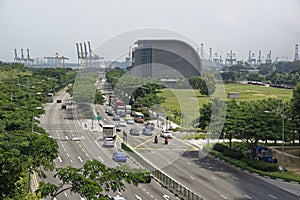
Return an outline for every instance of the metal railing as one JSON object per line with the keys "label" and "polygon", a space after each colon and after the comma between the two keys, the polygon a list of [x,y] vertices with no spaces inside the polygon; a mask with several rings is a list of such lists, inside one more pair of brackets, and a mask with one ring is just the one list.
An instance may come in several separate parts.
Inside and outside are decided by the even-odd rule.
{"label": "metal railing", "polygon": [[123,149],[127,152],[129,156],[135,160],[138,164],[146,170],[150,172],[156,178],[168,189],[177,196],[182,199],[191,200],[203,200],[203,198],[202,198],[192,191],[175,180],[155,167],[151,164],[129,147],[126,143],[122,143],[122,149]]}

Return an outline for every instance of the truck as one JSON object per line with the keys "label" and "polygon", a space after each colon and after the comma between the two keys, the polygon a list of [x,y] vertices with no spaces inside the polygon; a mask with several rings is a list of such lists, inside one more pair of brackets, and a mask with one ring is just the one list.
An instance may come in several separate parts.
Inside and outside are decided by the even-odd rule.
{"label": "truck", "polygon": [[122,117],[124,117],[123,114],[124,116],[124,112],[126,117],[126,114],[125,105],[123,101],[116,101],[115,103],[115,107],[114,107],[117,114],[120,115],[121,115],[122,112]]}
{"label": "truck", "polygon": [[127,114],[130,114],[131,112],[131,110],[132,106],[130,105],[125,105],[125,109]]}
{"label": "truck", "polygon": [[109,98],[109,106],[113,105],[113,103],[116,97],[115,95],[110,95]]}
{"label": "truck", "polygon": [[112,138],[116,136],[116,129],[115,125],[103,125],[103,139],[108,138]]}

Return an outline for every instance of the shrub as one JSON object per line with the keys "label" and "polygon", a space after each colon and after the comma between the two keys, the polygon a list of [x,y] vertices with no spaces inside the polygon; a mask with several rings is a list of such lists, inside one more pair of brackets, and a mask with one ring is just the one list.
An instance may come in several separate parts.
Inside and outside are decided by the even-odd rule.
{"label": "shrub", "polygon": [[263,171],[270,172],[274,172],[278,171],[278,168],[276,164],[272,163],[268,163],[261,160],[255,160],[249,159],[245,159],[246,164],[253,168]]}
{"label": "shrub", "polygon": [[224,149],[223,155],[226,156],[236,159],[240,160],[241,159],[243,158],[243,153],[241,151],[226,149]]}
{"label": "shrub", "polygon": [[206,135],[204,134],[195,134],[194,137],[194,139],[198,140],[199,139],[205,139],[206,137]]}
{"label": "shrub", "polygon": [[228,149],[229,148],[225,145],[220,143],[216,143],[213,148],[213,150],[220,152],[222,152],[223,154],[224,150],[224,149]]}

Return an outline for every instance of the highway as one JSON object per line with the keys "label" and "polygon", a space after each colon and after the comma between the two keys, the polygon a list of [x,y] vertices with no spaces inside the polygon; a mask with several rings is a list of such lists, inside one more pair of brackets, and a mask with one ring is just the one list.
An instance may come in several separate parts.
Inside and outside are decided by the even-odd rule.
{"label": "highway", "polygon": [[[151,164],[194,192],[205,199],[221,200],[228,199],[282,199],[297,200],[300,198],[295,195],[284,190],[277,186],[281,184],[272,184],[269,180],[238,170],[222,161],[208,156],[200,150],[183,140],[181,133],[173,133],[173,139],[169,139],[169,144],[167,145],[163,144],[164,139],[159,137],[159,144],[154,143],[154,136],[146,136],[142,135],[138,136],[134,136],[128,135],[127,140],[128,144],[141,156]],[[111,121],[110,117],[102,114],[104,121]],[[141,131],[144,126],[140,124],[135,124],[135,126]],[[161,130],[156,127],[153,134],[159,134]],[[123,127],[123,129],[128,131],[133,125],[127,125],[127,127]],[[298,187],[300,192],[300,186],[296,184],[291,187]],[[119,133],[120,138],[122,138],[122,133]],[[99,110],[103,111],[103,105]]]}
{"label": "highway", "polygon": [[[120,148],[120,142],[118,142],[115,148],[106,148],[102,147],[101,134],[98,132],[88,131],[83,128],[81,122],[74,119],[74,105],[68,105],[66,109],[61,109],[61,103],[56,103],[56,99],[62,99],[63,103],[70,100],[70,96],[62,90],[56,95],[53,103],[47,103],[45,106],[46,113],[40,118],[40,124],[50,135],[52,137],[56,139],[59,145],[59,156],[55,161],[56,167],[64,167],[68,166],[77,167],[82,167],[87,160],[96,159],[102,162],[109,167],[115,167],[120,165],[112,160],[112,154]],[[126,185],[126,190],[120,194],[119,194],[127,199],[163,199],[164,196],[170,197],[166,199],[176,199],[175,196],[156,182],[154,180],[149,184],[141,184],[137,187],[130,185]],[[69,199],[76,200],[84,200],[78,195],[67,191],[60,194],[56,199],[61,200]],[[48,181],[58,184],[57,180],[52,177],[53,173],[48,173]],[[126,164],[133,168],[137,168],[136,164],[129,159]],[[118,194],[118,193],[109,195],[113,196]]]}

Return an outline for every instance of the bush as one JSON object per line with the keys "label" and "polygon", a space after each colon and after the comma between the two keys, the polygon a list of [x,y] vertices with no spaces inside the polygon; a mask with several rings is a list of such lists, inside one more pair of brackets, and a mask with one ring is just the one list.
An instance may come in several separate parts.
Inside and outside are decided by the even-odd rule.
{"label": "bush", "polygon": [[194,137],[195,140],[201,139],[205,139],[206,137],[206,135],[204,134],[195,134]]}
{"label": "bush", "polygon": [[229,148],[225,145],[220,143],[216,143],[213,148],[213,150],[220,152],[222,152],[223,154],[224,150],[224,149],[228,149]]}
{"label": "bush", "polygon": [[237,159],[239,160],[243,158],[243,153],[241,151],[226,149],[225,147],[223,154],[225,156],[231,157],[232,158]]}
{"label": "bush", "polygon": [[259,160],[245,159],[245,163],[251,167],[256,169],[259,170],[267,172],[274,172],[278,171],[278,169],[277,165],[273,163],[269,163]]}

